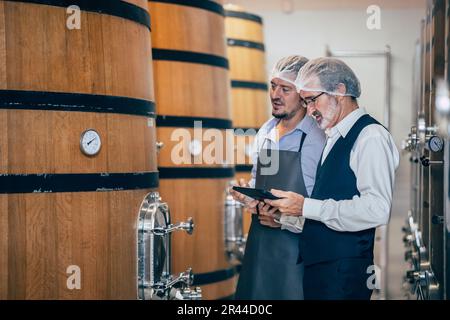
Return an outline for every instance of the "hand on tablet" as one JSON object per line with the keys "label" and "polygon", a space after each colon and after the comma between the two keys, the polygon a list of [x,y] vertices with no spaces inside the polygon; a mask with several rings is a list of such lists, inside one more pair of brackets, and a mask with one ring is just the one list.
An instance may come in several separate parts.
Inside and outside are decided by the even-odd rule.
{"label": "hand on tablet", "polygon": [[270,189],[271,193],[276,196],[283,199],[277,200],[269,200],[267,199],[263,201],[269,205],[278,209],[282,213],[286,215],[299,216],[303,216],[303,212],[304,197],[301,195],[294,192],[290,192],[273,189]]}
{"label": "hand on tablet", "polygon": [[[256,213],[256,207],[258,203],[258,201],[251,198],[232,189],[234,188],[230,187],[229,190],[230,193],[235,200],[240,202],[248,209],[253,213]],[[241,187],[249,187],[248,183],[246,183],[244,179],[241,179],[237,181],[237,185]]]}
{"label": "hand on tablet", "polygon": [[277,208],[272,207],[269,205],[265,204],[261,201],[258,205],[260,215],[258,217],[261,224],[267,226],[274,228],[280,228],[281,226],[282,225],[275,221],[275,219],[279,220],[280,216],[279,212],[277,212]]}

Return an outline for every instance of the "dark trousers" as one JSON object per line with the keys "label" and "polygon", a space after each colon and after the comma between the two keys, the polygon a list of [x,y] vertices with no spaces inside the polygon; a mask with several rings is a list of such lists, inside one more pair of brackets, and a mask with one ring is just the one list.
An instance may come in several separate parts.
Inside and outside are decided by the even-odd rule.
{"label": "dark trousers", "polygon": [[346,258],[333,261],[321,263],[305,266],[303,283],[305,300],[370,300],[372,292],[372,287],[373,281],[368,278],[374,275],[372,268],[367,271],[368,267],[374,264],[372,259],[358,258]]}

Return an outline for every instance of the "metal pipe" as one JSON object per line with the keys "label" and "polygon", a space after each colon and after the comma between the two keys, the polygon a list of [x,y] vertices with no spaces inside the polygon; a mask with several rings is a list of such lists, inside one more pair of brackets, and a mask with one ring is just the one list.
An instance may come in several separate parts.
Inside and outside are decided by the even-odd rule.
{"label": "metal pipe", "polygon": [[[417,111],[417,116],[424,114],[425,98],[425,88],[426,78],[425,74],[426,66],[426,59],[422,58],[421,69],[421,102]],[[423,18],[421,22],[421,57],[424,57],[425,51],[426,34],[425,30],[426,22]]]}

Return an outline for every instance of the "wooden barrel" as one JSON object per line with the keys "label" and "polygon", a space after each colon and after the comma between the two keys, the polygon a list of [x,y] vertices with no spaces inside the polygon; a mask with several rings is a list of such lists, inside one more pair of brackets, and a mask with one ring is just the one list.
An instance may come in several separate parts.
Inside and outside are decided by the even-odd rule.
{"label": "wooden barrel", "polygon": [[[217,1],[191,1],[160,0],[148,2],[154,28],[152,34],[154,73],[157,110],[157,140],[164,144],[159,154],[158,161],[161,195],[169,204],[173,221],[185,220],[189,216],[194,217],[195,229],[192,236],[181,233],[175,233],[172,238],[172,265],[174,273],[184,271],[188,266],[193,268],[195,285],[202,286],[203,299],[218,299],[234,295],[236,281],[236,268],[226,260],[224,244],[224,214],[225,190],[234,173],[233,166],[225,166],[219,161],[213,161],[209,164],[201,158],[209,143],[194,135],[194,121],[200,121],[204,129],[215,129],[219,136],[225,136],[225,129],[231,129],[231,122],[229,100],[229,75],[225,39],[223,6]],[[174,160],[173,153],[180,144],[176,132],[186,133],[192,137],[192,141],[181,142],[186,149],[184,161]]]}
{"label": "wooden barrel", "polygon": [[[136,230],[139,207],[146,194],[158,186],[156,162],[153,90],[151,63],[150,22],[146,1],[70,1],[82,8],[78,19],[73,11],[68,12],[62,1],[23,1],[0,1],[0,270],[0,299],[137,299],[137,256]],[[87,129],[92,129],[99,134],[83,142],[85,152],[95,154],[88,156],[82,152],[80,138]],[[76,25],[78,20],[80,29],[68,29]]]}
{"label": "wooden barrel", "polygon": [[[250,128],[255,133],[270,116],[266,66],[265,49],[263,31],[263,22],[262,18],[254,14],[246,12],[242,7],[229,4],[225,5],[226,13],[225,23],[230,67],[232,94],[231,102],[233,124],[235,128],[242,128],[245,133]],[[251,160],[248,156],[254,139],[252,133],[243,134],[236,134],[236,178],[248,181],[251,177]],[[251,221],[251,216],[244,213],[244,233],[248,232]]]}

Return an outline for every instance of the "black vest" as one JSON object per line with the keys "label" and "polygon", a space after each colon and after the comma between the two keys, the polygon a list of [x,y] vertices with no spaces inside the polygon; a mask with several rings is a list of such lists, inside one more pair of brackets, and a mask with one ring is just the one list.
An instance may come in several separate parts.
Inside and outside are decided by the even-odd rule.
{"label": "black vest", "polygon": [[[299,262],[304,261],[305,265],[311,265],[317,263],[352,257],[369,258],[373,259],[373,253],[375,228],[354,232],[341,232],[332,230],[322,223],[314,220],[306,219],[302,233],[300,235],[300,245]],[[340,137],[333,146],[323,164],[318,166],[315,183],[311,198],[320,200],[333,199],[337,201],[344,200],[351,200],[355,195],[360,196],[357,186],[356,176],[350,167],[350,155],[352,148],[360,133],[365,127],[371,124],[379,124],[376,120],[367,114],[360,117],[349,131],[345,138]]]}

